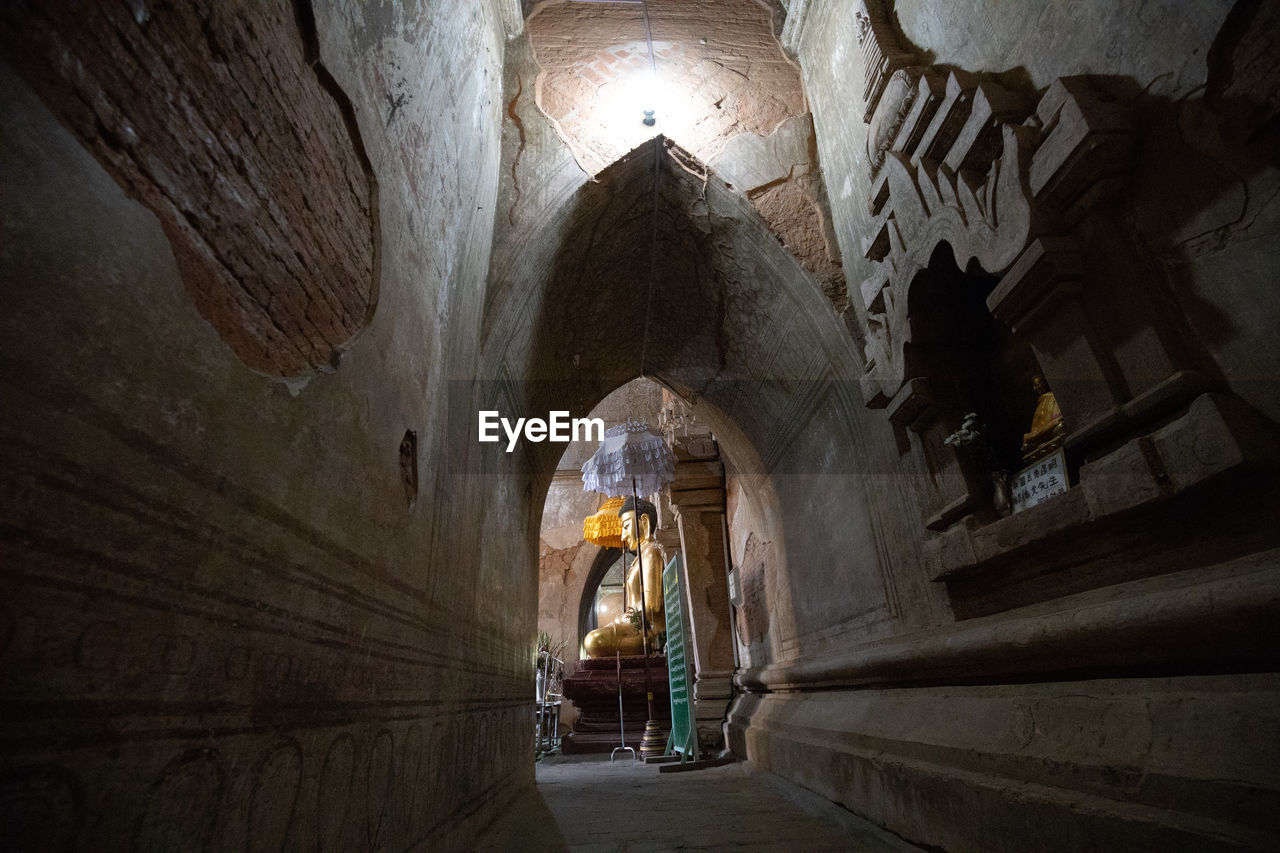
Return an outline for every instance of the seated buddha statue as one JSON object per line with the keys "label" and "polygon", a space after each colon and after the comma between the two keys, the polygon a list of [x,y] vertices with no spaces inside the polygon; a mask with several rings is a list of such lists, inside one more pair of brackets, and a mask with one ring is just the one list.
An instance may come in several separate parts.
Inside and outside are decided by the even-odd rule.
{"label": "seated buddha statue", "polygon": [[1041,377],[1037,376],[1033,378],[1033,387],[1038,395],[1037,405],[1033,414],[1029,432],[1024,434],[1021,448],[1024,462],[1028,464],[1060,446],[1066,429],[1055,397]]}
{"label": "seated buddha statue", "polygon": [[[625,580],[626,597],[629,604],[634,607],[643,605],[648,629],[649,651],[655,650],[657,637],[665,631],[662,576],[665,560],[661,547],[652,535],[657,525],[656,507],[649,501],[640,498],[638,510],[634,499],[628,498],[618,513],[622,521],[621,536],[625,549],[639,553],[638,559],[632,561]],[[617,653],[624,655],[639,655],[644,653],[644,644],[640,628],[625,612],[613,621],[588,633],[584,641],[585,654],[590,658],[612,657]],[[643,572],[643,595],[641,588],[641,572]]]}

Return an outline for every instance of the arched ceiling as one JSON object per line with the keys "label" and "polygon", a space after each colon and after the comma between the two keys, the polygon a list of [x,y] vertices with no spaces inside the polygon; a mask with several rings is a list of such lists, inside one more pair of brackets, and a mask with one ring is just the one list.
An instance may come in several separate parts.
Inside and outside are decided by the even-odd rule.
{"label": "arched ceiling", "polygon": [[[604,107],[627,73],[646,73],[636,48],[647,49],[641,3],[547,2],[535,6],[527,25],[529,40],[507,47],[504,179],[485,299],[481,407],[533,418],[564,408],[581,417],[612,390],[641,375],[659,380],[693,404],[733,458],[765,471],[820,408],[832,435],[848,435],[859,369],[840,315],[846,295],[837,251],[822,211],[824,193],[798,71],[783,54],[774,35],[771,8],[754,0],[647,0],[660,78],[685,80],[683,118],[665,114],[655,137],[641,123],[639,109],[621,121],[627,131],[607,137]],[[549,477],[563,448],[547,444],[526,445],[534,470]],[[599,70],[607,52],[619,70],[612,82]]]}
{"label": "arched ceiling", "polygon": [[[745,132],[768,137],[787,119],[807,112],[798,67],[787,59],[774,36],[771,8],[756,0],[657,0],[609,2],[590,0],[547,0],[535,7],[525,25],[541,72],[536,83],[538,105],[551,118],[585,170],[593,176],[644,141],[661,133],[705,162],[712,160],[732,137]],[[649,128],[641,123],[641,112],[646,100],[655,109],[657,124]]]}
{"label": "arched ceiling", "polygon": [[[493,307],[484,345],[491,408],[530,415],[563,408],[581,416],[616,387],[642,374],[663,382],[689,401],[712,404],[708,422],[731,420],[749,447],[726,448],[735,458],[757,456],[765,466],[787,439],[788,425],[802,423],[829,391],[846,396],[856,371],[846,330],[810,276],[770,232],[750,203],[713,174],[704,180],[697,160],[658,136],[586,182],[509,252],[496,260],[490,274],[503,296]],[[533,448],[539,470],[553,471],[561,448],[541,444]]]}
{"label": "arched ceiling", "polygon": [[[532,82],[533,100],[583,172],[593,178],[646,141],[660,135],[717,172],[722,180],[748,199],[774,236],[792,252],[837,310],[843,310],[848,300],[837,245],[825,211],[825,192],[814,154],[812,126],[798,68],[783,52],[775,36],[774,7],[757,0],[620,0],[545,0],[532,9],[525,29],[537,72]],[[649,128],[642,123],[642,109],[646,103],[655,108],[657,124]]]}

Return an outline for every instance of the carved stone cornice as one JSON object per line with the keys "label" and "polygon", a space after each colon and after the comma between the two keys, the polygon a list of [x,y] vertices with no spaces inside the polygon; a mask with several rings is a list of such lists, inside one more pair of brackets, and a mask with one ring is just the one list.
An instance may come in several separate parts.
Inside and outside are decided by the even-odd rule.
{"label": "carved stone cornice", "polygon": [[880,10],[878,0],[867,0],[865,7],[867,11],[854,13],[858,24],[858,39],[864,70],[864,83],[863,100],[865,105],[863,121],[870,122],[891,79],[903,68],[913,63],[914,55],[900,46],[894,34],[888,16]]}
{"label": "carved stone cornice", "polygon": [[[988,273],[1002,274],[1040,237],[1064,233],[1089,209],[1117,187],[1128,142],[1129,120],[1124,110],[1105,100],[1085,77],[1055,80],[1033,110],[1025,98],[997,84],[955,71],[943,81],[933,70],[900,69],[890,76],[870,122],[867,162],[870,168],[872,226],[862,245],[865,257],[876,263],[872,274],[859,285],[868,320],[868,404],[879,408],[895,397],[906,380],[903,348],[912,338],[907,316],[909,289],[940,243],[949,243],[961,270],[975,262]],[[914,73],[914,86],[905,82]]]}

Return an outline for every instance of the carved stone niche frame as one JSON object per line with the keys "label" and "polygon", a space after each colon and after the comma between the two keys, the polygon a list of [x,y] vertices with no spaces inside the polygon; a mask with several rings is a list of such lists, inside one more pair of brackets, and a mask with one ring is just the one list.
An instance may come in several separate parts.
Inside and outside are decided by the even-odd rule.
{"label": "carved stone niche frame", "polygon": [[[1128,103],[1111,96],[1107,78],[1059,77],[1037,98],[975,74],[915,64],[914,53],[899,42],[890,18],[874,0],[867,0],[868,12],[860,28],[866,107],[870,229],[860,247],[874,269],[859,287],[866,318],[864,398],[868,407],[885,409],[892,425],[916,434],[906,466],[915,470],[924,516],[925,549],[932,578],[948,581],[1060,537],[1071,529],[1174,494],[1152,439],[1182,424],[1216,430],[1215,444],[1236,448],[1207,477],[1243,464],[1256,431],[1235,402],[1210,394],[1208,380],[1193,367],[1177,319],[1167,316],[1159,284],[1122,237],[1115,203],[1129,168],[1132,128]],[[986,309],[1007,330],[1005,340],[1028,350],[1063,411],[1069,467],[1079,487],[1010,518],[999,518],[991,504],[991,484],[965,455],[941,440],[958,425],[968,405],[954,393],[954,377],[928,373],[948,358],[921,359],[918,353],[937,348],[937,331],[919,320],[933,298],[915,291],[929,281],[942,243],[953,251],[956,270],[998,278],[985,297]],[[1007,414],[1025,428],[1032,409]],[[1129,484],[1117,495],[1115,475]]]}

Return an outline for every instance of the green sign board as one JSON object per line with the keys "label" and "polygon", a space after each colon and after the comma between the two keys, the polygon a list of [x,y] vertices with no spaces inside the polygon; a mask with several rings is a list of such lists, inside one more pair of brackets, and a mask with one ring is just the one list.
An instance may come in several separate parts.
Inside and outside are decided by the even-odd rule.
{"label": "green sign board", "polygon": [[667,641],[666,649],[669,672],[669,682],[672,724],[671,733],[666,750],[667,754],[680,753],[683,761],[696,760],[698,756],[697,735],[694,719],[694,707],[691,699],[690,674],[686,655],[684,629],[685,625],[679,583],[680,554],[676,554],[667,564],[663,573],[664,599],[666,619]]}

